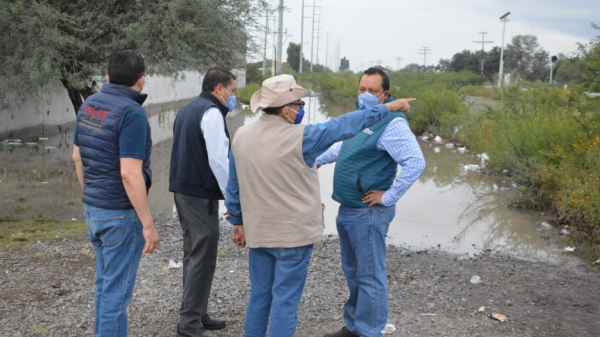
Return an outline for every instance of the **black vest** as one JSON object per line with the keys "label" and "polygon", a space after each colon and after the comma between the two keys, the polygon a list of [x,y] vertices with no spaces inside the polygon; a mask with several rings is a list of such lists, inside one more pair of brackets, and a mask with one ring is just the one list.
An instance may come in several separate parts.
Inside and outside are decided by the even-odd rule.
{"label": "black vest", "polygon": [[220,110],[224,120],[224,130],[228,139],[229,133],[225,121],[225,117],[228,111],[212,94],[203,91],[198,98],[182,107],[175,120],[173,129],[174,135],[170,166],[169,191],[214,200],[223,200],[224,198],[216,178],[210,168],[205,140],[200,127],[202,118],[208,109],[214,107]]}

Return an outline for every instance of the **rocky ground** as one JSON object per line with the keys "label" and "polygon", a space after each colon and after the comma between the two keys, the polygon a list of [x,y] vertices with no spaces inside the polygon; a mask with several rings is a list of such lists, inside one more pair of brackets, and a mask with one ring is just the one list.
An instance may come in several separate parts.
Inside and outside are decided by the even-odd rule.
{"label": "rocky ground", "polygon": [[[412,252],[389,246],[387,259],[390,308],[389,322],[398,330],[389,336],[598,336],[600,332],[600,275],[587,273],[581,266],[561,266],[538,262],[529,262],[491,252],[467,260],[438,251]],[[84,232],[80,237],[56,241],[26,244],[21,251],[0,251],[0,336],[93,336],[94,253]],[[178,224],[165,219],[159,227],[162,241],[157,252],[142,259],[133,301],[129,309],[130,336],[175,336],[181,290],[181,269],[168,268],[169,260],[180,261],[182,257],[181,231]],[[339,243],[334,237],[325,239],[315,247],[308,278],[299,313],[299,323],[296,336],[322,336],[323,332],[340,328],[342,324],[342,308],[346,295],[345,280],[341,271]],[[247,249],[240,249],[231,242],[229,229],[223,224],[217,271],[213,285],[210,313],[228,319],[228,327],[216,333],[220,337],[243,336],[244,313],[250,288],[247,264]],[[497,312],[506,315],[508,320],[504,323],[491,319],[488,314]],[[479,285],[469,282],[474,274],[480,276],[482,281]],[[480,306],[486,306],[484,313],[477,313]]]}

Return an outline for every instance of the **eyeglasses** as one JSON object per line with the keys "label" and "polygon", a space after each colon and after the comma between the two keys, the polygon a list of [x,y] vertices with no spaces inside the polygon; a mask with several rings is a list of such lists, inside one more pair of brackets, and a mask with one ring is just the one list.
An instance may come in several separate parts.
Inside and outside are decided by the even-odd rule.
{"label": "eyeglasses", "polygon": [[302,108],[305,106],[305,102],[301,100],[298,102],[294,102],[287,104],[288,107],[292,107],[293,105],[297,105],[301,107]]}

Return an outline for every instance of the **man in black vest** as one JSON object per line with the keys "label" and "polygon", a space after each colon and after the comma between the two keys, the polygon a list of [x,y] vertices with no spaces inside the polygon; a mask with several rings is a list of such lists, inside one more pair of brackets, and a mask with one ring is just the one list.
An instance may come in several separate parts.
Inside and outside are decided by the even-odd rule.
{"label": "man in black vest", "polygon": [[205,331],[225,328],[226,321],[212,317],[207,314],[208,301],[216,264],[219,238],[218,202],[224,198],[228,177],[230,140],[225,121],[225,115],[236,107],[236,77],[228,70],[216,67],[208,70],[204,78],[200,97],[187,104],[179,111],[174,124],[174,137],[171,158],[169,190],[175,193],[175,203],[183,232],[183,293],[177,335],[181,337],[215,337]]}

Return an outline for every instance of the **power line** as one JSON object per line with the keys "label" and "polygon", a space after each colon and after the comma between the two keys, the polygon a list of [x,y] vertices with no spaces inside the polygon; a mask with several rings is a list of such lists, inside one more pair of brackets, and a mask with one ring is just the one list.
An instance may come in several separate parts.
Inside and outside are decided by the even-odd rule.
{"label": "power line", "polygon": [[426,56],[431,54],[431,49],[428,47],[421,47],[423,48],[419,49],[420,53],[418,54],[424,55],[424,59],[423,64],[424,71],[425,71],[426,61]]}
{"label": "power line", "polygon": [[479,34],[483,35],[482,36],[482,40],[480,41],[474,41],[474,43],[481,44],[482,48],[481,63],[481,74],[482,80],[484,77],[484,65],[485,53],[484,48],[485,44],[492,43],[494,42],[492,41],[485,41],[485,35],[489,33],[486,32],[480,32]]}
{"label": "power line", "polygon": [[403,59],[402,57],[396,57],[395,59],[398,63],[398,72],[400,69],[400,61],[404,60]]}

